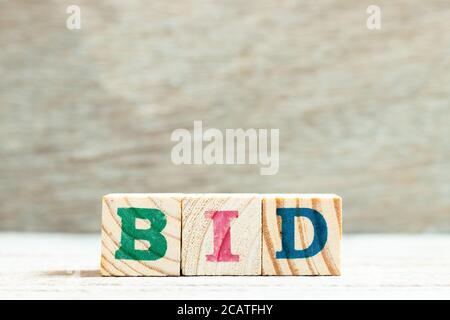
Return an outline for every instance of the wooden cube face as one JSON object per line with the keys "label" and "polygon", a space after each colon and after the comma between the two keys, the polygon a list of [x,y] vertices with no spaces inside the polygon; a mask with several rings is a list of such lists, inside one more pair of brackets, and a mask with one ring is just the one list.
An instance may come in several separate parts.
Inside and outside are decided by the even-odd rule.
{"label": "wooden cube face", "polygon": [[261,199],[258,195],[236,194],[203,194],[190,196],[186,195],[182,202],[182,275],[261,275]]}
{"label": "wooden cube face", "polygon": [[342,225],[342,203],[341,198],[335,195],[263,195],[263,254],[262,261],[263,275],[340,275],[340,265]]}
{"label": "wooden cube face", "polygon": [[180,256],[181,252],[181,196],[176,194],[112,194],[104,197],[102,205],[102,243],[101,274],[105,276],[179,276],[181,268]]}

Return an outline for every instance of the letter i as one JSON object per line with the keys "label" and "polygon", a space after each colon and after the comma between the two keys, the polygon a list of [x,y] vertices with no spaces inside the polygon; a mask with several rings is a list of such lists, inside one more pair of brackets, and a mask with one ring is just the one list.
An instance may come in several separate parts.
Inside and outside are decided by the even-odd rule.
{"label": "letter i", "polygon": [[207,211],[204,216],[213,220],[214,230],[214,253],[206,256],[207,261],[212,262],[239,262],[239,255],[235,255],[231,253],[230,220],[238,217],[238,211]]}

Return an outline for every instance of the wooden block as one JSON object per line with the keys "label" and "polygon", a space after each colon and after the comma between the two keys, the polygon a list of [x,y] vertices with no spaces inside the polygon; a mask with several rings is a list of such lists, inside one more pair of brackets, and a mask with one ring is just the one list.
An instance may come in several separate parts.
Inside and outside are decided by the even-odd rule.
{"label": "wooden block", "polygon": [[342,201],[340,197],[335,195],[297,195],[263,195],[263,258],[262,266],[264,275],[340,275],[341,271],[340,262],[342,226]]}
{"label": "wooden block", "polygon": [[105,276],[179,276],[181,268],[180,256],[181,250],[181,195],[177,194],[111,194],[103,197],[102,212],[102,241],[101,274]]}
{"label": "wooden block", "polygon": [[182,275],[261,275],[261,199],[258,195],[248,194],[202,194],[198,195],[185,196],[182,203]]}

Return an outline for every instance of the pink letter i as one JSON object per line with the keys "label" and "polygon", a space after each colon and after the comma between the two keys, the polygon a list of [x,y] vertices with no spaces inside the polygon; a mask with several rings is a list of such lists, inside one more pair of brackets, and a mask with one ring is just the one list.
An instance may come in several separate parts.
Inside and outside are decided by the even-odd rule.
{"label": "pink letter i", "polygon": [[207,211],[204,216],[213,220],[214,228],[214,253],[212,254],[206,255],[207,261],[212,262],[239,262],[239,255],[235,255],[231,253],[230,225],[230,219],[238,217],[238,211]]}

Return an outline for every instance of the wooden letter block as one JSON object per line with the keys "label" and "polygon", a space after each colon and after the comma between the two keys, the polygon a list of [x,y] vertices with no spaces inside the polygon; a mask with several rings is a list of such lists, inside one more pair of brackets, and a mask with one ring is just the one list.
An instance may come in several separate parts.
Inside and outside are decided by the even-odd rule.
{"label": "wooden letter block", "polygon": [[202,194],[200,195],[186,195],[182,202],[182,275],[261,275],[261,199],[258,195],[246,194]]}
{"label": "wooden letter block", "polygon": [[263,275],[340,275],[340,264],[342,225],[342,202],[340,197],[335,195],[263,195],[263,263],[262,261]]}
{"label": "wooden letter block", "polygon": [[102,243],[101,274],[105,276],[179,276],[181,267],[180,257],[181,247],[181,195],[173,194],[112,194],[103,197],[102,212]]}

